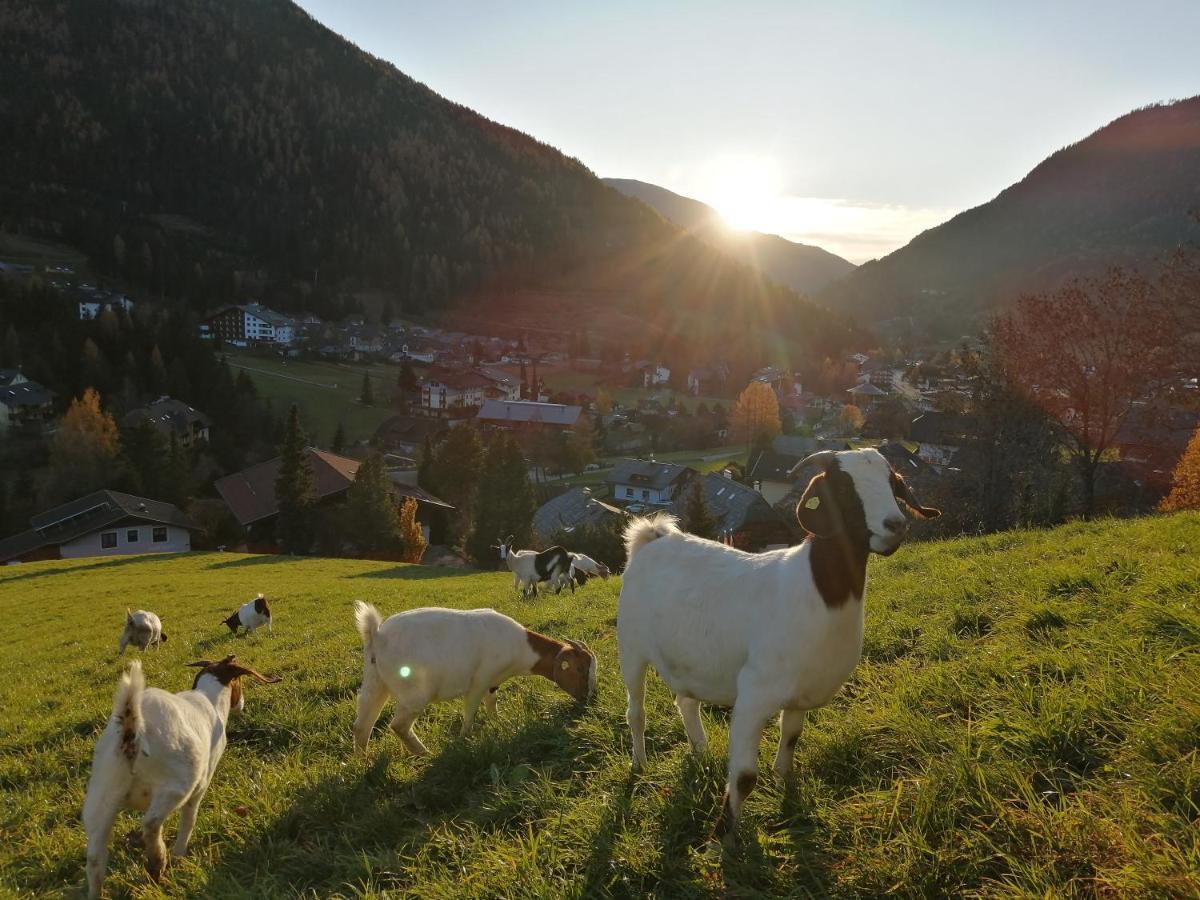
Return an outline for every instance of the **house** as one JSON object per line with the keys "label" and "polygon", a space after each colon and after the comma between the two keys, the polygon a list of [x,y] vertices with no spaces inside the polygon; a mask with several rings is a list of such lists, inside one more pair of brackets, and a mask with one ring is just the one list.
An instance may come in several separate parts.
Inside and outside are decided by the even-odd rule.
{"label": "house", "polygon": [[969,440],[968,436],[969,422],[964,415],[942,412],[927,412],[912,421],[909,433],[909,439],[918,444],[917,456],[925,463],[940,469],[952,464],[955,455],[961,446]]}
{"label": "house", "polygon": [[73,501],[52,508],[31,518],[29,530],[0,541],[0,561],[9,564],[28,561],[116,555],[191,551],[191,533],[200,528],[172,504],[109,490],[99,490]]}
{"label": "house", "polygon": [[134,304],[132,300],[126,295],[119,293],[106,294],[102,292],[95,292],[86,294],[87,298],[78,302],[79,319],[84,320],[96,319],[105,309],[120,309],[128,313],[132,311]]}
{"label": "house", "polygon": [[426,439],[436,442],[449,426],[445,419],[426,416],[396,415],[384,421],[376,430],[373,442],[385,450],[399,452],[410,457],[416,457],[423,447]]}
{"label": "house", "polygon": [[[274,529],[278,510],[276,484],[282,460],[277,457],[216,480],[214,487],[247,534],[247,548],[252,552],[276,552]],[[313,472],[313,493],[317,504],[336,504],[342,501],[353,482],[361,461],[308,446],[306,453]],[[393,478],[394,491],[398,497],[412,496],[418,503],[417,521],[426,529],[432,527],[434,513],[453,508],[437,498],[409,485],[398,485]]]}
{"label": "house", "polygon": [[503,370],[489,367],[481,367],[475,370],[478,374],[491,382],[491,388],[485,389],[489,397],[503,400],[516,401],[521,399],[521,385],[517,378]]}
{"label": "house", "polygon": [[483,401],[475,420],[483,427],[528,431],[539,430],[567,430],[575,427],[582,414],[582,406],[528,401],[513,401],[493,399]]}
{"label": "house", "polygon": [[681,488],[691,476],[696,474],[695,470],[681,465],[651,460],[625,459],[616,463],[605,478],[611,500],[622,505],[636,504],[645,506],[662,507],[670,505],[681,493]]}
{"label": "house", "polygon": [[865,414],[875,407],[880,401],[888,396],[887,392],[868,381],[858,383],[847,391],[850,395],[850,403],[861,408]]}
{"label": "house", "polygon": [[687,376],[687,391],[693,395],[710,395],[718,392],[725,384],[729,376],[730,370],[728,364],[721,362],[690,370]]}
{"label": "house", "polygon": [[[757,551],[768,547],[789,545],[795,541],[795,534],[783,516],[756,490],[719,473],[709,473],[699,477],[706,502],[718,523],[719,537],[742,550]],[[671,503],[669,511],[685,521],[689,490],[683,490]]]}
{"label": "house", "polygon": [[639,363],[638,367],[642,372],[642,387],[648,387],[662,385],[669,383],[671,371],[669,368],[661,364],[652,364],[647,362]]}
{"label": "house", "polygon": [[293,319],[257,303],[229,306],[202,321],[199,328],[201,338],[219,338],[236,346],[247,346],[254,343],[264,342],[288,345],[296,338],[296,324]]}
{"label": "house", "polygon": [[792,489],[795,480],[788,474],[804,456],[780,453],[771,448],[758,453],[752,461],[747,477],[767,502],[773,506],[785,497]]}
{"label": "house", "polygon": [[28,380],[20,371],[8,369],[0,373],[0,435],[22,429],[36,430],[45,428],[54,418],[54,392],[36,382]]}
{"label": "house", "polygon": [[541,506],[534,515],[533,531],[544,539],[548,539],[558,531],[570,532],[579,527],[595,526],[622,521],[625,516],[624,510],[593,497],[590,487],[577,487],[564,492]]}
{"label": "house", "polygon": [[149,421],[167,441],[174,434],[179,446],[190,447],[198,441],[209,441],[211,422],[209,417],[179,400],[164,396],[144,406],[133,410],[121,418],[121,425],[126,428],[134,428],[143,421]]}
{"label": "house", "polygon": [[427,374],[419,383],[419,404],[423,409],[431,411],[470,407],[475,408],[481,407],[486,399],[485,390],[492,387],[494,382],[490,379],[474,371],[457,372],[440,370]]}

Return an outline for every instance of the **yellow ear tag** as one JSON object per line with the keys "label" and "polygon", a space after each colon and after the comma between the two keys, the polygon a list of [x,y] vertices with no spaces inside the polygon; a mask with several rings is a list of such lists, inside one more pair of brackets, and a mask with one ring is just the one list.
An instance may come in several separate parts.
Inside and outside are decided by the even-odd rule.
{"label": "yellow ear tag", "polygon": [[816,496],[813,496],[804,504],[806,508],[812,510],[816,510],[820,505],[820,498]]}
{"label": "yellow ear tag", "polygon": [[565,660],[561,662],[561,668],[566,671],[569,667],[569,662]]}

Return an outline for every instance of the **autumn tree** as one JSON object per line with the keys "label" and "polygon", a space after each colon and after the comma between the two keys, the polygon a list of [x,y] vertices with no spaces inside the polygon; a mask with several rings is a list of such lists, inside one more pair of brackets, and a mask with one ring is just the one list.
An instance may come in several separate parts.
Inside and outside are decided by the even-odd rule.
{"label": "autumn tree", "polygon": [[1173,472],[1171,489],[1167,496],[1160,503],[1159,510],[1166,512],[1200,509],[1200,427],[1193,434],[1185,451]]}
{"label": "autumn tree", "polygon": [[686,499],[683,520],[684,528],[689,532],[700,537],[712,540],[716,539],[719,524],[706,499],[703,487],[704,476],[693,477]]}
{"label": "autumn tree", "polygon": [[1077,473],[1085,518],[1094,514],[1096,506],[1096,481],[1102,459],[1113,447],[1116,436],[1138,402],[1152,396],[1179,374],[1181,335],[1165,294],[1157,285],[1131,270],[1113,268],[1102,276],[1076,280],[1055,291],[1021,297],[1014,310],[993,320],[992,335],[998,361],[1005,375],[1056,421],[1060,441]]}
{"label": "autumn tree", "polygon": [[307,553],[311,547],[314,533],[314,477],[307,451],[307,438],[300,424],[298,407],[292,404],[286,423],[283,441],[279,448],[280,466],[275,485],[278,512],[275,529],[281,551],[293,555]]}
{"label": "autumn tree", "polygon": [[401,561],[411,563],[420,563],[427,547],[427,543],[421,526],[417,521],[418,503],[414,498],[408,497],[403,500],[399,510],[399,536],[401,544]]}
{"label": "autumn tree", "polygon": [[737,398],[731,422],[735,438],[740,442],[748,444],[757,444],[771,441],[781,433],[781,425],[778,401],[774,391],[768,383],[752,380]]}
{"label": "autumn tree", "polygon": [[61,502],[107,486],[118,477],[121,446],[118,428],[112,416],[102,408],[100,396],[96,390],[88,387],[81,396],[72,401],[51,443],[46,498],[48,502]]}
{"label": "autumn tree", "polygon": [[847,404],[842,406],[838,416],[839,426],[847,431],[848,434],[855,435],[859,434],[864,426],[865,418],[861,410],[856,406],[851,404]]}

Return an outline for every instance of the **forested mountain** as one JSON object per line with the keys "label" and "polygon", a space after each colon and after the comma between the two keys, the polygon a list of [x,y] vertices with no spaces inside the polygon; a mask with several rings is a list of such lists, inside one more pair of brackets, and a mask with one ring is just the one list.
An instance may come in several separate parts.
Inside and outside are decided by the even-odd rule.
{"label": "forested mountain", "polygon": [[577,160],[447,100],[329,31],[287,0],[0,0],[0,115],[6,134],[0,145],[0,229],[55,236],[86,251],[100,269],[202,309],[248,293],[284,308],[321,308],[338,292],[381,288],[404,313],[434,312],[456,306],[515,316],[529,290],[587,297],[564,328],[579,328],[579,317],[602,311],[635,318],[650,343],[673,337],[703,356],[716,350],[759,356],[783,336],[804,351],[837,352],[853,340],[853,327],[692,239],[642,205],[606,187]]}
{"label": "forested mountain", "polygon": [[854,270],[854,264],[821,248],[791,241],[777,235],[750,231],[735,231],[727,227],[716,210],[701,202],[675,193],[659,186],[632,179],[604,178],[604,182],[626,195],[641,200],[668,220],[728,254],[756,268],[778,283],[802,293],[811,294]]}
{"label": "forested mountain", "polygon": [[987,314],[1026,291],[1055,286],[1073,274],[1090,272],[1113,264],[1149,262],[1185,241],[1200,239],[1200,228],[1190,213],[1200,208],[1200,96],[1173,103],[1147,107],[1123,116],[1078,143],[1058,151],[994,199],[924,233],[883,259],[862,265],[853,274],[823,291],[820,300],[872,322],[910,316],[932,331],[945,334],[975,327]]}

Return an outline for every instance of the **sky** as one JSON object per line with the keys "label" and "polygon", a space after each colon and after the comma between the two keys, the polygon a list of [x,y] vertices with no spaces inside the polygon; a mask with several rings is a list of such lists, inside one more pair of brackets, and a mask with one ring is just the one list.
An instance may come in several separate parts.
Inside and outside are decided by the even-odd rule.
{"label": "sky", "polygon": [[957,212],[986,202],[1053,152],[1138,106],[1200,94],[1200,0],[1054,2],[804,2],[544,2],[540,0],[421,3],[404,0],[300,0],[300,5],[322,23],[443,95],[575,156],[598,175],[644,180],[714,205],[729,223],[824,247],[857,263],[884,255]]}

